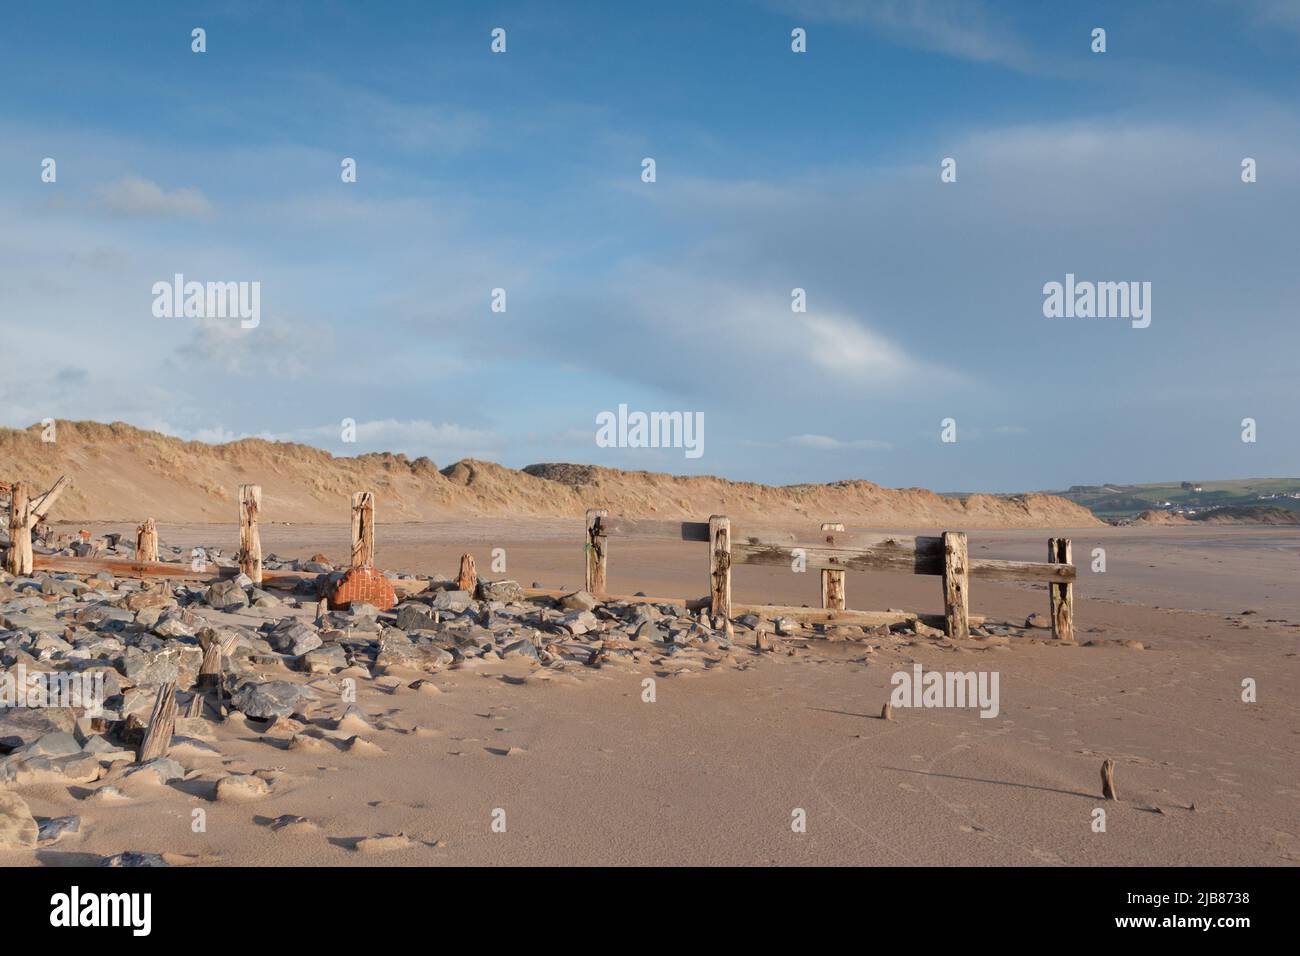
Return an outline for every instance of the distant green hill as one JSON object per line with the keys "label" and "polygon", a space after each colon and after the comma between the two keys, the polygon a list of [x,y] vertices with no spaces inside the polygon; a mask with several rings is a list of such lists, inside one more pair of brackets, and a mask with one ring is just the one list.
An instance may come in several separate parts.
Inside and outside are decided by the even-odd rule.
{"label": "distant green hill", "polygon": [[1242,508],[1271,508],[1300,512],[1300,497],[1288,497],[1300,494],[1300,479],[1271,478],[1267,479],[1209,480],[1189,480],[1151,484],[1109,484],[1097,486],[1074,486],[1067,490],[1050,492],[1086,507],[1101,519],[1126,518],[1147,510],[1196,511],[1195,518],[1215,509],[1231,507],[1236,509],[1231,513],[1239,518],[1243,515]]}

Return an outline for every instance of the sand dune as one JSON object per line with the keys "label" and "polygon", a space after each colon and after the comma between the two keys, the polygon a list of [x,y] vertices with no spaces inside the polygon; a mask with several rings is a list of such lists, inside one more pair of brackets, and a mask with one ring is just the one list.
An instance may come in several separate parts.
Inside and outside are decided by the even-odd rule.
{"label": "sand dune", "polygon": [[56,443],[42,442],[40,428],[0,429],[0,482],[27,481],[43,489],[64,473],[75,485],[58,503],[57,520],[137,520],[148,515],[167,522],[229,522],[237,512],[236,495],[241,482],[262,485],[265,521],[332,522],[346,518],[350,492],[367,489],[378,493],[379,521],[428,521],[485,515],[529,517],[578,517],[588,508],[600,507],[625,516],[703,519],[713,512],[776,522],[842,520],[861,527],[964,528],[1097,527],[1100,523],[1086,508],[1052,495],[944,497],[923,489],[888,489],[863,480],[775,487],[711,477],[684,477],[579,465],[537,465],[519,471],[486,461],[464,460],[439,470],[430,459],[383,453],[341,458],[307,445],[247,439],[217,445],[185,441],[125,424],[59,421]]}

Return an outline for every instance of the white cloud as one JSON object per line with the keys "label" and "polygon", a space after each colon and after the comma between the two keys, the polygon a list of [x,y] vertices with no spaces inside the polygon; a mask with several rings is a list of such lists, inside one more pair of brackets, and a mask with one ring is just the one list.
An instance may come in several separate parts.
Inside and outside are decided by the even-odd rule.
{"label": "white cloud", "polygon": [[805,353],[814,365],[828,371],[843,373],[856,377],[895,376],[913,364],[901,349],[849,317],[834,314],[823,316],[807,315],[803,323],[807,336],[802,340]]}
{"label": "white cloud", "polygon": [[201,218],[212,213],[212,205],[198,189],[178,189],[168,192],[151,180],[135,177],[127,177],[99,187],[96,191],[98,206],[112,215],[133,218]]}
{"label": "white cloud", "polygon": [[980,0],[801,0],[797,3],[782,5],[807,17],[842,23],[861,23],[879,30],[902,44],[977,62],[995,63],[1021,70],[1031,69],[1031,57],[1007,21],[995,14]]}
{"label": "white cloud", "polygon": [[883,451],[892,449],[892,445],[888,442],[871,439],[864,439],[842,440],[829,436],[814,434],[803,434],[789,437],[786,442],[794,446],[817,450],[834,451],[852,449],[859,449]]}
{"label": "white cloud", "polygon": [[308,326],[275,316],[263,318],[257,327],[244,329],[239,318],[176,318],[159,321],[195,323],[192,339],[178,348],[177,354],[186,361],[197,360],[213,364],[227,373],[245,376],[260,375],[293,379],[304,378],[317,368],[320,359],[332,353],[334,342],[332,329],[321,325]]}

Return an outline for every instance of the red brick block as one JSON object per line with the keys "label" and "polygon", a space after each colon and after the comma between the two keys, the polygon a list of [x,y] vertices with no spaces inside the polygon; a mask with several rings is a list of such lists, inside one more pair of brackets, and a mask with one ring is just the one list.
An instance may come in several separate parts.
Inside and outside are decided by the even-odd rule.
{"label": "red brick block", "polygon": [[372,567],[351,568],[339,581],[329,598],[329,604],[332,609],[344,609],[352,602],[368,603],[381,610],[386,610],[394,606],[397,602],[396,594],[391,584],[383,572]]}

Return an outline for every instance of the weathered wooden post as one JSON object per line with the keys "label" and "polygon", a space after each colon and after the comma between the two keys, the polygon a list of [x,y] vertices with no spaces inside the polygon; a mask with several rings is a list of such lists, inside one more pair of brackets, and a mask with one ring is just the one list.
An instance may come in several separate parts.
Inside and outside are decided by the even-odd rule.
{"label": "weathered wooden post", "polygon": [[262,554],[258,524],[258,520],[261,506],[261,490],[259,485],[244,484],[239,487],[240,545],[238,556],[239,570],[251,579],[254,584],[258,585],[262,584]]}
{"label": "weathered wooden post", "polygon": [[710,555],[710,586],[711,616],[727,619],[731,617],[731,562],[732,557],[730,527],[730,520],[727,516],[711,515],[709,521]]}
{"label": "weathered wooden post", "polygon": [[943,581],[946,629],[949,639],[969,639],[969,575],[968,544],[966,534],[962,532],[944,532],[942,536],[944,556]]}
{"label": "weathered wooden post", "polygon": [[30,575],[33,570],[32,531],[38,523],[42,521],[54,503],[71,484],[67,476],[60,476],[47,492],[34,500],[30,500],[23,482],[15,482],[11,489],[9,527],[11,544],[5,569],[16,575]]}
{"label": "weathered wooden post", "polygon": [[[842,570],[822,569],[821,577],[822,608],[827,609],[843,610],[846,608],[845,581],[846,573]],[[820,528],[824,532],[845,531],[845,526],[841,523],[823,523]],[[833,535],[825,535],[827,545],[833,544],[834,539]]]}
{"label": "weathered wooden post", "polygon": [[374,493],[367,491],[353,493],[351,500],[351,528],[352,534],[351,567],[372,567],[374,563]]}
{"label": "weathered wooden post", "polygon": [[136,553],[136,560],[143,562],[155,562],[159,561],[158,542],[155,519],[150,516],[137,530]]}
{"label": "weathered wooden post", "polygon": [[137,763],[144,763],[152,759],[165,756],[169,749],[174,732],[177,713],[176,684],[173,680],[159,686],[149,724],[137,754]]}
{"label": "weathered wooden post", "polygon": [[[1073,584],[1069,581],[1058,582],[1052,581],[1049,585],[1049,606],[1053,639],[1069,642],[1074,642],[1073,603]],[[1048,559],[1049,563],[1071,565],[1072,561],[1072,541],[1067,538],[1049,538]]]}
{"label": "weathered wooden post", "polygon": [[606,509],[590,509],[586,511],[585,551],[585,589],[592,595],[603,594],[607,589],[608,537],[601,531],[600,519],[608,516]]}
{"label": "weathered wooden post", "polygon": [[472,554],[466,552],[461,558],[456,587],[457,590],[467,592],[472,598],[476,592],[478,581],[475,560]]}
{"label": "weathered wooden post", "polygon": [[25,483],[18,481],[13,483],[11,490],[9,521],[9,531],[10,545],[7,557],[6,570],[16,576],[32,574],[32,554],[31,527],[28,516],[29,501]]}

